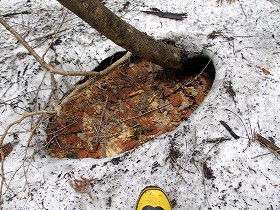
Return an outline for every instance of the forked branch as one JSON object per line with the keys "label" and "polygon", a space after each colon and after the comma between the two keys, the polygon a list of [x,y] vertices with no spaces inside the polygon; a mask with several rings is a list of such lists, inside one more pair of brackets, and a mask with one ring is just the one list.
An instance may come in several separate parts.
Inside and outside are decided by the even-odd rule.
{"label": "forked branch", "polygon": [[4,19],[0,17],[0,23],[9,31],[14,35],[14,37],[18,39],[18,40],[28,51],[40,64],[41,66],[51,73],[58,74],[66,76],[101,76],[105,75],[108,70],[101,72],[90,71],[90,72],[81,71],[77,71],[63,70],[55,68],[47,63],[42,57],[38,55],[34,49],[26,42],[24,38],[13,29]]}

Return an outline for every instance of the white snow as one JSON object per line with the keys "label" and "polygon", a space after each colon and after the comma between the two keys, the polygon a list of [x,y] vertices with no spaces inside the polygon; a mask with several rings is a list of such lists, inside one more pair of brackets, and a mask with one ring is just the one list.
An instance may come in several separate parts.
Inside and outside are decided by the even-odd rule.
{"label": "white snow", "polygon": [[[264,155],[270,151],[255,140],[248,148],[247,132],[257,131],[266,138],[272,137],[280,147],[280,7],[278,1],[258,0],[237,1],[231,4],[217,5],[215,0],[179,0],[175,1],[143,0],[130,1],[129,11],[119,11],[126,0],[107,0],[105,5],[134,26],[158,39],[168,38],[192,51],[203,51],[211,57],[216,67],[216,78],[209,94],[198,109],[174,131],[163,135],[134,150],[116,157],[98,160],[92,159],[56,159],[45,155],[43,147],[47,122],[42,125],[27,149],[27,156],[24,162],[26,145],[29,137],[29,132],[6,136],[5,143],[11,142],[14,146],[14,150],[5,160],[5,177],[9,188],[4,187],[3,209],[134,209],[140,190],[149,185],[157,185],[165,189],[171,200],[176,201],[175,209],[280,209],[280,177],[279,156],[272,153]],[[50,74],[46,73],[9,32],[0,25],[0,46],[1,50],[0,63],[1,78],[0,83],[0,134],[12,122],[20,118],[20,113],[42,108],[51,90]],[[69,70],[91,70],[107,57],[122,49],[70,13],[61,29],[67,29],[58,35],[62,42],[47,54],[46,60],[53,62],[55,59],[61,63],[57,67]],[[27,11],[31,14],[16,15],[3,18],[28,40],[37,40],[29,42],[41,56],[52,39],[44,39],[45,35],[54,31],[58,26],[65,11],[56,1],[35,0],[30,2],[23,0],[0,1],[0,14]],[[149,10],[152,6],[164,11],[183,13],[189,15],[182,21],[165,19],[140,12],[140,10]],[[93,199],[88,194],[76,192],[69,184],[69,179],[82,177],[93,179],[90,189]],[[60,92],[60,97],[81,78],[55,76]],[[207,159],[206,163],[213,171],[214,179],[203,179],[201,163]],[[244,138],[235,140],[218,121],[226,121],[236,133]],[[226,141],[216,145],[204,142],[206,139],[229,137],[231,141]],[[10,131],[30,131],[30,119]],[[170,156],[170,148],[180,151],[182,156],[177,159],[177,163],[172,163]],[[211,40],[206,36],[213,31],[220,31],[223,35]],[[231,82],[236,95],[233,99],[229,94],[226,87]],[[271,74],[265,75],[260,68],[268,70]],[[246,129],[241,121],[236,115],[244,120]],[[197,166],[190,160],[195,160]]]}

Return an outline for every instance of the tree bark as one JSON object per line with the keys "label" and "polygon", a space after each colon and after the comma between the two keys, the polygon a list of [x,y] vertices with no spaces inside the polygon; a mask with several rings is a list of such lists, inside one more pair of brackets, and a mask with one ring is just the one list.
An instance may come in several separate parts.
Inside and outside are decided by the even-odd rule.
{"label": "tree bark", "polygon": [[138,30],[129,24],[124,21],[115,14],[108,9],[98,0],[56,0],[59,2],[78,16],[83,20],[102,34],[120,46],[140,57],[159,65],[163,67],[180,70],[188,70],[191,65],[192,67],[193,61],[187,59],[187,53],[183,50],[179,48],[164,43],[156,40],[144,33]]}

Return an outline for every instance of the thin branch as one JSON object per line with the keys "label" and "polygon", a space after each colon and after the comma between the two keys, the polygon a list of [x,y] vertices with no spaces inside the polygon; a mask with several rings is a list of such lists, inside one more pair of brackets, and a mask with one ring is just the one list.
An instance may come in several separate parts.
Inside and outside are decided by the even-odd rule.
{"label": "thin branch", "polygon": [[[273,152],[273,151],[266,153],[254,156],[255,157],[251,157],[251,159],[253,159],[264,156],[272,154],[275,154],[276,156],[275,152],[277,152],[279,155],[280,151],[280,150],[276,150],[278,151]],[[278,157],[278,159],[279,159],[279,158]]]}
{"label": "thin branch", "polygon": [[3,135],[1,137],[0,141],[0,145],[1,163],[1,175],[2,177],[0,185],[0,203],[2,202],[2,198],[3,186],[5,182],[4,162],[5,158],[4,156],[3,145],[4,140],[9,132],[10,129],[14,126],[21,123],[21,122],[27,118],[37,115],[46,115],[55,114],[55,112],[53,111],[39,110],[41,111],[37,111],[24,114],[21,118],[9,124],[4,131]]}
{"label": "thin branch", "polygon": [[[230,4],[235,2],[235,0],[226,0],[226,2]],[[217,0],[216,3],[218,4],[222,4],[223,2],[223,0]]]}
{"label": "thin branch", "polygon": [[56,113],[54,111],[38,110],[40,111],[29,112],[31,113],[26,113],[19,119],[13,122],[7,126],[4,132],[1,137],[0,141],[0,145],[2,149],[2,147],[3,143],[6,136],[11,128],[15,125],[20,123],[27,118],[33,116],[42,114],[51,115]]}
{"label": "thin branch", "polygon": [[0,17],[0,23],[9,31],[14,35],[14,37],[18,39],[18,40],[28,51],[40,64],[40,65],[48,71],[55,74],[59,74],[65,76],[102,76],[106,75],[104,73],[106,72],[103,72],[103,74],[100,72],[96,72],[92,71],[88,72],[80,71],[73,71],[57,69],[45,62],[45,60],[37,54],[33,48],[12,28],[4,19]]}
{"label": "thin branch", "polygon": [[247,16],[244,10],[243,5],[240,1],[241,0],[239,0],[239,4],[244,15],[247,20]]}
{"label": "thin branch", "polygon": [[[0,17],[0,23],[18,39],[19,41],[28,51],[40,64],[44,68],[51,73],[51,78],[52,90],[47,102],[44,105],[44,109],[48,105],[50,100],[57,90],[56,82],[53,77],[53,74],[59,74],[67,76],[88,76],[93,77],[83,84],[78,86],[70,95],[66,98],[67,100],[62,100],[65,102],[75,95],[80,90],[86,87],[99,79],[126,61],[130,58],[132,54],[128,52],[120,59],[102,71],[100,72],[93,72],[75,71],[77,72],[69,71],[65,71],[57,69],[45,62],[44,57],[47,53],[49,48],[47,48],[41,58],[30,45],[26,42],[24,38],[15,31],[4,19]],[[3,148],[3,143],[5,139],[10,132],[11,128],[17,125],[22,123],[26,118],[32,117],[36,115],[40,115],[36,121],[34,126],[32,126],[29,137],[27,141],[24,159],[22,165],[27,183],[28,185],[27,175],[26,173],[29,168],[25,169],[24,163],[27,158],[27,148],[28,148],[32,138],[36,131],[43,121],[45,115],[49,115],[58,114],[57,109],[54,108],[54,111],[48,111],[44,110],[36,111],[24,114],[21,118],[11,123],[4,129],[4,133],[0,137],[0,143],[1,167],[1,173],[2,177],[0,185],[0,203],[3,198],[3,188],[6,183],[4,167],[4,163],[5,159]],[[56,32],[54,35],[56,35],[65,21],[65,14],[63,19]],[[37,90],[36,98],[37,97],[39,90]],[[102,124],[102,118],[99,124]],[[7,189],[10,188],[8,184]],[[1,210],[1,203],[0,208]]]}
{"label": "thin branch", "polygon": [[240,119],[240,121],[241,121],[244,128],[246,132],[247,137],[250,143],[252,141],[253,137],[254,136],[250,136],[246,126],[242,118],[238,115],[232,111],[228,109],[225,109],[225,110],[230,112]]}
{"label": "thin branch", "polygon": [[58,27],[54,34],[54,35],[51,41],[48,46],[48,47],[45,52],[44,52],[42,56],[42,60],[44,60],[45,56],[53,44],[54,41],[57,36],[58,33],[62,26],[65,22],[66,16],[67,16],[67,12],[66,11],[63,15],[61,22]]}
{"label": "thin branch", "polygon": [[69,28],[64,28],[66,29],[61,29],[61,30],[49,33],[44,35],[40,37],[35,38],[28,40],[30,42],[40,40],[46,38],[46,39],[52,36],[63,32],[69,30]]}
{"label": "thin branch", "polygon": [[205,66],[200,72],[200,73],[195,76],[192,80],[187,82],[187,83],[184,84],[184,86],[186,86],[193,83],[195,81],[201,76],[209,65],[215,55],[216,55],[217,51],[215,51],[212,56],[213,57],[209,58],[209,60]]}
{"label": "thin branch", "polygon": [[31,14],[31,11],[24,11],[20,12],[17,12],[9,13],[1,15],[3,17],[9,17],[17,15],[27,14]]}
{"label": "thin branch", "polygon": [[273,151],[278,153],[279,155],[280,153],[280,148],[271,142],[270,141],[259,134],[255,132],[254,134],[255,138],[255,140],[259,141],[261,144],[267,147],[271,150],[273,150]]}
{"label": "thin branch", "polygon": [[[105,69],[100,72],[95,72],[99,74],[94,77],[89,79],[84,83],[76,86],[74,90],[64,99],[61,101],[59,105],[60,107],[73,100],[78,97],[78,93],[83,89],[87,87],[98,80],[102,77],[106,75],[113,70],[113,69],[127,61],[132,55],[132,53],[131,52],[127,52],[124,56],[115,62]],[[59,108],[58,106],[57,108]]]}

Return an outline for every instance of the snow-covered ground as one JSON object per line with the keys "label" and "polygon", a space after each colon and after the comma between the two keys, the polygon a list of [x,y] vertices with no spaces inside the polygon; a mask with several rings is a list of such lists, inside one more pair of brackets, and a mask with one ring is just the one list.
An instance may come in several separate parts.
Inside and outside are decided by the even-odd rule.
{"label": "snow-covered ground", "polygon": [[[30,118],[10,131],[15,133],[8,136],[3,143],[11,142],[14,146],[14,150],[5,160],[5,169],[6,185],[3,191],[3,209],[134,209],[140,190],[149,185],[157,185],[165,189],[174,204],[174,209],[280,209],[280,164],[279,156],[272,153],[264,155],[270,151],[255,140],[248,148],[247,132],[255,131],[267,138],[273,139],[276,145],[280,145],[280,4],[275,1],[261,0],[237,1],[231,4],[225,2],[220,6],[213,0],[179,0],[175,1],[141,0],[131,1],[127,11],[120,11],[127,0],[106,0],[106,5],[124,19],[139,29],[158,39],[168,38],[193,51],[203,50],[212,58],[216,68],[216,78],[209,94],[198,109],[174,131],[163,135],[134,150],[116,157],[98,160],[92,159],[56,159],[45,155],[43,147],[47,122],[43,123],[34,137],[25,154],[31,123]],[[42,108],[51,90],[51,77],[17,41],[10,33],[0,26],[0,68],[1,74],[0,87],[0,134],[12,122],[20,118],[20,114]],[[46,60],[63,69],[84,70],[91,70],[103,60],[121,49],[69,12],[61,29],[66,29],[58,34],[58,41],[46,56]],[[0,14],[5,15],[4,19],[12,26],[42,55],[51,39],[45,36],[55,31],[59,25],[66,10],[55,1],[37,0],[10,0],[0,2]],[[187,17],[182,21],[159,18],[139,11],[157,8],[163,11],[187,13]],[[94,180],[89,188],[92,198],[86,193],[78,193],[69,184],[69,180],[82,177]],[[58,85],[60,97],[80,79],[56,75],[55,79]],[[225,121],[241,138],[235,140],[221,124],[220,120]],[[208,169],[212,169],[214,178],[208,179],[203,174],[202,162],[206,163]],[[229,140],[217,144],[209,143],[205,140],[229,136]],[[222,35],[210,40],[206,37],[214,31],[220,31]],[[16,12],[22,12],[26,14],[8,15]],[[245,121],[245,128],[240,119]]]}

